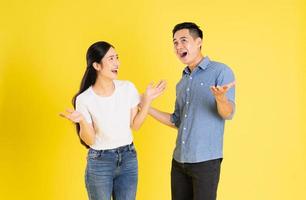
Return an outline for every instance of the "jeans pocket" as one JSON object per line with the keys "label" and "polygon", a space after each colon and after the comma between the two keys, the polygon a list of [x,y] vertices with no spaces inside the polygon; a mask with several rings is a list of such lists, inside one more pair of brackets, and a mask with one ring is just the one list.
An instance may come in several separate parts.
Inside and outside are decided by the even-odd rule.
{"label": "jeans pocket", "polygon": [[90,149],[87,156],[87,159],[97,159],[101,156],[101,152],[93,149]]}
{"label": "jeans pocket", "polygon": [[137,157],[137,153],[135,148],[133,145],[132,147],[129,151],[129,152],[132,156]]}

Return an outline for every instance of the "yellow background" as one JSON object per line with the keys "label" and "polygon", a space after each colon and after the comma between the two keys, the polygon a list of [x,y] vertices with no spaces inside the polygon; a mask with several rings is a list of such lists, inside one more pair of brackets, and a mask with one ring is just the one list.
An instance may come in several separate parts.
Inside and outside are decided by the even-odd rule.
{"label": "yellow background", "polygon": [[[237,79],[236,94],[237,111],[234,120],[228,122],[225,130],[224,159],[218,193],[219,199],[224,200],[299,200],[306,199],[306,128],[305,121],[306,117],[305,42],[306,31],[305,0],[259,0],[251,2],[242,0],[224,1],[210,1],[202,0],[184,1],[180,0],[172,1],[163,0],[145,1],[101,1],[95,0],[81,1],[63,0],[45,1],[32,0],[20,1],[1,1],[0,8],[0,186],[0,199],[82,200],[87,198],[84,182],[84,176],[86,149],[80,145],[72,123],[58,117],[58,113],[71,106],[71,98],[77,92],[85,67],[85,53],[91,43],[101,40],[106,40],[113,44],[120,56],[121,64],[119,78],[133,81],[141,93],[151,80],[167,79],[169,85],[165,94],[154,102],[154,106],[172,113],[175,99],[175,84],[179,80],[183,66],[173,54],[171,30],[175,24],[185,21],[193,21],[200,25],[204,32],[204,44],[203,53],[212,59],[226,63],[234,70]],[[170,164],[176,137],[176,131],[160,124],[149,117],[141,129],[134,134],[139,161],[139,179],[137,200],[170,200]]]}

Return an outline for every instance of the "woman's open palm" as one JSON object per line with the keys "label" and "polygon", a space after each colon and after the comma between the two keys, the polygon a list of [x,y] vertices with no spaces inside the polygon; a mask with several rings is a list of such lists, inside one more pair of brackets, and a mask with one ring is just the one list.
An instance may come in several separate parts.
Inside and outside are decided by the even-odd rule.
{"label": "woman's open palm", "polygon": [[79,123],[83,118],[83,115],[77,111],[72,109],[66,109],[66,112],[59,113],[61,114],[59,115],[75,123]]}

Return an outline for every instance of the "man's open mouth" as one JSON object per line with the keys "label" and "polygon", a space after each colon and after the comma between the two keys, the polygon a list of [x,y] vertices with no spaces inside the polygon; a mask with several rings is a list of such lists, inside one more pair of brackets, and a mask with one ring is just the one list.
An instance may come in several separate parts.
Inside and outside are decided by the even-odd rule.
{"label": "man's open mouth", "polygon": [[187,52],[182,52],[178,54],[180,55],[179,56],[182,58],[186,57],[187,56]]}

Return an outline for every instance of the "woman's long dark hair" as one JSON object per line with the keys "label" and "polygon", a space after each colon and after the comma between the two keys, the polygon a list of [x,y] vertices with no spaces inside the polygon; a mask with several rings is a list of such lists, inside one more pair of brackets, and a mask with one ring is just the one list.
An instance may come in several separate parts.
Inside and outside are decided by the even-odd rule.
{"label": "woman's long dark hair", "polygon": [[[108,43],[103,41],[100,41],[93,44],[88,48],[86,56],[87,65],[86,70],[83,76],[80,87],[79,91],[75,94],[72,100],[72,103],[74,107],[75,110],[76,108],[76,100],[77,96],[86,90],[95,83],[97,76],[97,72],[93,66],[93,62],[94,64],[95,62],[100,63],[102,59],[111,47],[113,47],[112,45]],[[79,136],[80,129],[80,125],[76,122],[76,129],[78,136]],[[90,147],[79,137],[80,141],[86,148]]]}

